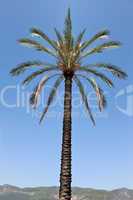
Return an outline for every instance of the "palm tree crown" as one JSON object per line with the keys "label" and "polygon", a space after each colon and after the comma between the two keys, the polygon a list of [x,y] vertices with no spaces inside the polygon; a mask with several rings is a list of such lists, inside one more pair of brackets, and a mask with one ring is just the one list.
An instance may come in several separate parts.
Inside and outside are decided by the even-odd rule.
{"label": "palm tree crown", "polygon": [[23,82],[23,84],[27,84],[37,77],[42,75],[43,76],[35,88],[30,98],[30,103],[36,108],[39,96],[45,84],[51,79],[56,77],[57,78],[51,90],[48,98],[46,107],[45,107],[40,120],[41,122],[44,117],[50,105],[53,101],[57,90],[59,86],[65,77],[70,76],[74,80],[78,87],[83,101],[86,108],[93,123],[95,123],[88,101],[81,79],[86,79],[87,83],[91,85],[95,92],[98,99],[99,110],[103,110],[106,105],[106,99],[103,91],[97,82],[95,78],[101,79],[102,81],[110,87],[113,87],[113,83],[101,70],[107,71],[111,73],[115,76],[120,79],[126,78],[127,74],[118,67],[114,65],[106,63],[97,63],[84,65],[84,59],[91,55],[95,54],[100,53],[107,49],[119,47],[121,44],[117,41],[107,41],[93,48],[89,48],[93,42],[98,40],[107,38],[109,36],[110,32],[107,30],[100,31],[89,40],[83,42],[83,37],[85,33],[85,29],[80,33],[76,39],[72,36],[72,26],[70,10],[69,8],[65,23],[65,29],[63,34],[59,32],[56,28],[54,30],[58,40],[51,40],[45,33],[35,27],[30,30],[32,36],[39,37],[47,42],[51,47],[51,49],[34,40],[23,38],[18,41],[19,43],[28,47],[32,47],[37,50],[41,51],[55,57],[55,63],[51,64],[36,60],[25,62],[20,64],[15,68],[11,70],[11,75],[15,76],[19,75],[25,72],[25,70],[32,68],[36,68],[37,70],[27,77]]}

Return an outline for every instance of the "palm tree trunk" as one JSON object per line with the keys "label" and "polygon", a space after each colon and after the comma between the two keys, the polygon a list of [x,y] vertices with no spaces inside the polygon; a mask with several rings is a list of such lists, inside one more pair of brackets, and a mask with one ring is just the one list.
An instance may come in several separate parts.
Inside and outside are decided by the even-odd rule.
{"label": "palm tree trunk", "polygon": [[71,117],[72,107],[71,103],[72,99],[72,77],[70,76],[66,76],[65,79],[65,85],[64,104],[64,113],[63,126],[63,130],[62,147],[61,164],[60,183],[59,200],[71,200],[71,184],[72,180],[71,169],[71,163],[72,159],[71,144]]}

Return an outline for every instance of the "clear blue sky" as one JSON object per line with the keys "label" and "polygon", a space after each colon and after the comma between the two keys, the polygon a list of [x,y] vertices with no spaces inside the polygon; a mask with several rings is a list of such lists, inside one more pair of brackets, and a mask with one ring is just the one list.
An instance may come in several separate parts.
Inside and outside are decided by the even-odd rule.
{"label": "clear blue sky", "polygon": [[[123,108],[128,104],[130,112],[133,108],[133,98],[121,95],[117,99],[118,105],[116,106],[116,96],[120,90],[125,91],[128,86],[133,84],[132,76],[133,72],[133,44],[133,29],[132,25],[133,13],[133,0],[128,0],[124,1],[118,0],[106,1],[108,0],[70,0],[44,0],[33,1],[29,0],[17,1],[1,0],[0,13],[0,65],[1,69],[0,78],[0,91],[8,85],[13,85],[20,84],[22,77],[14,79],[9,76],[9,70],[18,63],[35,58],[49,59],[48,57],[44,57],[39,53],[20,46],[16,43],[17,39],[28,35],[28,30],[33,26],[41,28],[51,36],[55,35],[52,28],[57,27],[61,30],[63,29],[65,15],[68,7],[71,7],[74,26],[74,33],[76,34],[86,26],[87,30],[86,38],[88,38],[101,29],[107,28],[112,31],[112,38],[122,41],[123,45],[121,49],[111,51],[99,56],[95,57],[96,61],[102,61],[111,62],[124,68],[128,72],[129,76],[127,81],[115,81],[116,87],[114,90],[107,90],[108,96],[108,107],[105,113],[105,117],[102,116],[97,119],[97,127],[93,128],[88,118],[82,117],[83,109],[73,109],[73,113],[80,112],[78,117],[73,116],[73,185],[76,186],[113,189],[112,188],[124,187],[133,188],[132,182],[133,178],[132,168],[133,170],[133,114],[129,112],[125,113],[119,110],[118,107]],[[0,185],[5,183],[22,186],[50,186],[58,184],[62,127],[62,117],[47,118],[44,123],[40,126],[36,117],[26,113],[26,108],[6,108],[0,101],[0,106],[0,156]],[[14,103],[16,91],[12,90],[5,94],[6,101]],[[57,107],[55,109],[56,113],[63,110]]]}

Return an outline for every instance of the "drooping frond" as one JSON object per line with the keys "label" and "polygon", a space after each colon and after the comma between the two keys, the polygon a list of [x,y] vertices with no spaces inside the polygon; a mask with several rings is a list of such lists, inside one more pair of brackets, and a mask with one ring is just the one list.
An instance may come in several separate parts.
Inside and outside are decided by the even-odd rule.
{"label": "drooping frond", "polygon": [[72,27],[71,16],[70,7],[68,10],[67,18],[66,16],[65,22],[65,26],[64,35],[67,49],[70,49],[71,45],[72,33]]}
{"label": "drooping frond", "polygon": [[108,30],[104,30],[102,31],[101,31],[95,35],[89,40],[83,43],[81,47],[81,50],[82,52],[89,46],[98,39],[100,39],[107,38],[110,33],[110,31]]}
{"label": "drooping frond", "polygon": [[11,70],[10,72],[12,76],[16,76],[22,74],[24,72],[25,72],[26,69],[29,69],[29,67],[57,67],[57,66],[52,64],[46,63],[36,60],[32,61],[28,61],[20,64],[16,67]]}
{"label": "drooping frond", "polygon": [[96,94],[98,98],[99,106],[100,111],[101,111],[106,107],[107,103],[105,96],[102,89],[100,87],[95,80],[96,79],[91,79],[91,83],[93,87],[95,90]]}
{"label": "drooping frond", "polygon": [[30,31],[33,36],[37,36],[40,37],[46,41],[56,50],[57,50],[57,46],[55,44],[44,32],[39,29],[35,28],[31,28],[31,30]]}
{"label": "drooping frond", "polygon": [[92,54],[101,53],[103,52],[103,50],[107,49],[120,47],[121,43],[116,41],[109,41],[111,42],[107,42],[94,48],[90,50],[89,50],[81,55],[81,58],[84,58]]}
{"label": "drooping frond", "polygon": [[92,114],[90,106],[89,106],[87,97],[85,93],[84,88],[80,80],[79,78],[78,80],[78,78],[75,74],[74,79],[75,81],[77,86],[78,86],[82,99],[83,102],[86,108],[87,112],[88,112],[91,119],[94,125],[95,125],[95,121]]}
{"label": "drooping frond", "polygon": [[48,81],[56,76],[59,76],[61,74],[56,74],[46,77],[42,77],[44,78],[40,81],[39,82],[35,88],[33,92],[30,97],[30,104],[34,106],[34,108],[36,108],[39,96],[44,86]]}
{"label": "drooping frond", "polygon": [[120,70],[122,69],[114,65],[105,63],[96,63],[94,64],[89,64],[88,67],[92,67],[103,68],[108,71],[109,71],[114,75],[120,79],[124,79],[128,76],[127,75],[123,70]]}
{"label": "drooping frond", "polygon": [[39,51],[43,51],[51,55],[52,56],[56,57],[56,53],[53,51],[45,47],[38,42],[35,41],[30,39],[24,38],[21,39],[17,41],[22,45],[32,48],[34,48]]}
{"label": "drooping frond", "polygon": [[104,74],[100,72],[96,71],[98,70],[89,69],[89,68],[85,66],[81,66],[78,70],[80,71],[87,72],[87,74],[90,74],[88,75],[92,74],[96,76],[106,83],[109,87],[113,87],[114,86],[112,81]]}
{"label": "drooping frond", "polygon": [[35,72],[34,72],[25,79],[22,84],[28,84],[35,78],[39,75],[40,75],[46,72],[51,71],[58,70],[58,67],[47,67],[47,68],[39,70]]}
{"label": "drooping frond", "polygon": [[96,93],[97,99],[98,97],[98,102],[100,111],[101,111],[106,107],[107,103],[105,96],[102,89],[100,87],[97,83],[95,79],[89,78],[87,76],[79,74],[80,75],[76,75],[82,77],[83,78],[88,81],[88,82],[93,88]]}
{"label": "drooping frond", "polygon": [[56,96],[56,94],[57,90],[63,79],[63,75],[61,75],[55,82],[53,87],[50,92],[47,102],[46,106],[44,110],[40,119],[40,123],[41,123],[43,119],[49,108],[49,107],[53,101],[55,96]]}

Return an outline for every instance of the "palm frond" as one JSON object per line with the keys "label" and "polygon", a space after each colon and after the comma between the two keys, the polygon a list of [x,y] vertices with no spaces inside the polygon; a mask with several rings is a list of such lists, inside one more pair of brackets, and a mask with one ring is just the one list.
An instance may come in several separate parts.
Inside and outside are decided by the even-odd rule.
{"label": "palm frond", "polygon": [[86,108],[87,112],[88,112],[91,119],[94,125],[95,125],[95,121],[92,114],[91,109],[89,106],[87,97],[85,93],[84,88],[80,80],[79,78],[78,80],[78,78],[75,74],[74,79],[75,81],[77,86],[78,86],[82,99],[83,102]]}
{"label": "palm frond", "polygon": [[17,41],[22,45],[32,48],[34,48],[39,51],[43,51],[51,55],[52,56],[57,57],[55,52],[45,47],[38,42],[35,41],[30,39],[24,38],[21,39]]}
{"label": "palm frond", "polygon": [[40,123],[41,123],[43,119],[49,108],[49,107],[53,101],[55,96],[56,96],[56,94],[57,90],[63,79],[63,75],[61,75],[55,82],[53,87],[50,92],[47,102],[46,106],[44,110],[40,119]]}
{"label": "palm frond", "polygon": [[84,29],[79,35],[77,38],[76,42],[75,43],[75,50],[81,49],[80,48],[81,42],[84,35],[86,31],[86,29]]}
{"label": "palm frond", "polygon": [[54,30],[57,37],[58,41],[61,46],[63,45],[63,37],[59,31],[55,28]]}
{"label": "palm frond", "polygon": [[64,39],[60,32],[55,28],[55,30],[54,28],[58,41],[56,42],[58,49],[58,51],[56,51],[60,54],[59,55],[64,62],[65,62],[64,53],[63,54],[64,50]]}
{"label": "palm frond", "polygon": [[79,60],[79,56],[81,52],[80,53],[81,42],[86,30],[85,28],[79,35],[76,41],[75,42],[75,47],[73,53],[74,51],[75,56],[74,60],[75,58],[75,62],[78,58]]}
{"label": "palm frond", "polygon": [[73,36],[71,37],[70,50],[73,50],[74,44],[75,41]]}
{"label": "palm frond", "polygon": [[110,32],[109,30],[104,30],[102,31],[101,31],[93,36],[90,40],[87,41],[82,44],[81,49],[82,52],[89,46],[98,39],[103,39],[101,38],[109,37],[107,36],[111,33]]}
{"label": "palm frond", "polygon": [[44,32],[39,29],[35,28],[31,28],[30,31],[33,36],[37,36],[40,37],[46,41],[56,50],[57,50],[57,46],[56,45]]}
{"label": "palm frond", "polygon": [[81,58],[84,58],[92,54],[101,53],[103,52],[103,50],[112,48],[116,48],[120,47],[121,43],[116,41],[109,41],[111,42],[107,42],[92,49],[82,54],[81,53]]}
{"label": "palm frond", "polygon": [[22,83],[22,84],[26,84],[27,85],[28,84],[35,78],[39,75],[40,75],[46,72],[51,71],[58,70],[58,67],[47,67],[47,68],[39,70],[35,72],[34,72],[25,79]]}
{"label": "palm frond", "polygon": [[100,87],[97,83],[95,79],[89,78],[87,76],[79,74],[80,75],[76,75],[81,77],[88,81],[88,83],[92,86],[96,93],[97,99],[98,97],[98,102],[100,111],[101,111],[106,107],[107,103],[105,96],[102,89]]}
{"label": "palm frond", "polygon": [[86,66],[91,67],[103,68],[108,71],[109,71],[114,75],[120,79],[125,79],[127,76],[127,74],[120,68],[114,65],[105,63],[97,63],[93,64],[90,64]]}
{"label": "palm frond", "polygon": [[88,75],[92,74],[98,77],[103,81],[110,87],[113,87],[114,86],[112,81],[104,74],[100,72],[96,71],[98,70],[89,69],[89,68],[85,66],[81,66],[78,70],[80,71],[87,72],[87,74],[90,74]]}
{"label": "palm frond", "polygon": [[25,72],[25,70],[29,69],[29,67],[57,67],[57,66],[52,64],[41,62],[43,61],[34,60],[32,61],[28,61],[20,64],[16,67],[11,70],[10,72],[12,76],[16,76],[21,74]]}
{"label": "palm frond", "polygon": [[44,86],[48,81],[56,76],[59,76],[61,74],[56,74],[46,77],[42,77],[44,78],[40,81],[39,82],[35,88],[33,92],[30,97],[30,104],[34,106],[34,108],[36,108],[39,96]]}
{"label": "palm frond", "polygon": [[68,47],[68,50],[71,46],[72,32],[72,25],[71,16],[70,7],[68,10],[67,18],[66,16],[65,22],[65,26],[64,35],[67,49]]}

